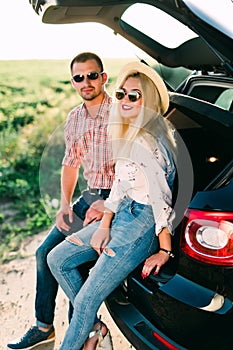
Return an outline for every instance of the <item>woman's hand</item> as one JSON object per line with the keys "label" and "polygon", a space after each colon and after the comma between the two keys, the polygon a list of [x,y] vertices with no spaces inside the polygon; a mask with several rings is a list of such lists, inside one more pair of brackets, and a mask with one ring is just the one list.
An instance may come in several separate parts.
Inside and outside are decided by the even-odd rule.
{"label": "woman's hand", "polygon": [[162,266],[169,260],[169,256],[166,252],[160,251],[158,253],[154,254],[148,258],[146,260],[143,267],[141,276],[142,276],[143,279],[147,277],[148,277],[152,270],[156,267],[154,274],[157,275],[160,270],[161,266]]}
{"label": "woman's hand", "polygon": [[94,233],[91,239],[90,244],[97,252],[100,255],[108,243],[110,239],[110,228],[103,228],[99,227]]}

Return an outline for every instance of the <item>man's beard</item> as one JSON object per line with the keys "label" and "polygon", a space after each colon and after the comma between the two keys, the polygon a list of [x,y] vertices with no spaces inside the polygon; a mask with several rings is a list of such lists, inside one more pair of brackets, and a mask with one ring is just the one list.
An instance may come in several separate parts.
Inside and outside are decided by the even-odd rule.
{"label": "man's beard", "polygon": [[83,95],[85,96],[82,95],[83,100],[86,101],[84,100],[89,101],[91,101],[98,97],[101,93],[101,91],[98,93],[96,93],[93,95],[88,96],[90,95]]}

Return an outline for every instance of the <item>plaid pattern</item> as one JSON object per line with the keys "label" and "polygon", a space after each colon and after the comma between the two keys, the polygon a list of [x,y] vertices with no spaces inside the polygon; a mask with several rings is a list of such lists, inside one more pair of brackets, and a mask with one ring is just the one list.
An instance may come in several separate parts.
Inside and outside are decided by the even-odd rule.
{"label": "plaid pattern", "polygon": [[107,189],[111,188],[114,176],[114,164],[112,160],[112,155],[111,144],[107,134],[107,130],[109,115],[109,111],[111,103],[111,98],[106,92],[104,98],[99,108],[98,114],[94,118],[90,116],[84,102],[71,111],[67,119],[64,132],[65,136],[66,149],[62,164],[68,166],[79,167],[81,163],[84,169],[83,174],[90,188],[99,188]]}

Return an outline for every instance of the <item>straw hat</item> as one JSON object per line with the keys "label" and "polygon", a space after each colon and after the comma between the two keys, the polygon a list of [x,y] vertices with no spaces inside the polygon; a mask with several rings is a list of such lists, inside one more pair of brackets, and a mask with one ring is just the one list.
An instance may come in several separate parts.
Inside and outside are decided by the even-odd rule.
{"label": "straw hat", "polygon": [[140,62],[131,62],[127,64],[121,69],[121,70],[118,76],[117,82],[117,86],[120,86],[128,75],[136,73],[141,73],[151,79],[153,83],[156,87],[159,93],[161,101],[161,113],[164,114],[167,110],[169,106],[169,97],[167,89],[165,84],[162,79],[156,71],[152,68],[144,63]]}

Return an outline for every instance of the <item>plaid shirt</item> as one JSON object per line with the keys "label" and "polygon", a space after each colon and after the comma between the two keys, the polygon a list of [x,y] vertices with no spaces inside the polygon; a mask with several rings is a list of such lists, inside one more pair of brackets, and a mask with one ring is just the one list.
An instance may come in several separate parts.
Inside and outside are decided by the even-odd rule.
{"label": "plaid shirt", "polygon": [[111,188],[114,176],[114,165],[112,158],[111,144],[107,134],[107,130],[109,115],[109,111],[111,103],[111,97],[105,92],[104,98],[99,108],[98,114],[94,118],[90,116],[84,102],[72,110],[69,114],[64,129],[66,149],[62,164],[67,166],[78,167],[82,164],[84,170],[83,174],[90,188],[107,189]]}

